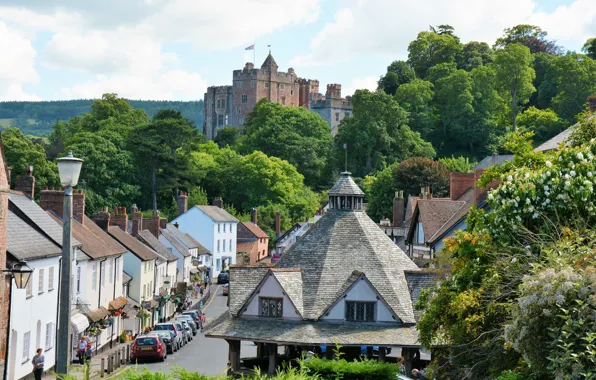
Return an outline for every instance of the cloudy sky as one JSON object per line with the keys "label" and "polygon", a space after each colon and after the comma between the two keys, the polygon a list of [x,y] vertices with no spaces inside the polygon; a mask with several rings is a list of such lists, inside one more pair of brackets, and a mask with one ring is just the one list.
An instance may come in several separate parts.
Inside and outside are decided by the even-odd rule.
{"label": "cloudy sky", "polygon": [[375,88],[378,77],[392,60],[407,58],[407,46],[419,31],[428,29],[429,25],[451,24],[463,41],[478,40],[492,44],[504,28],[521,23],[538,24],[567,49],[579,51],[587,38],[596,36],[596,0],[258,0],[0,0],[0,100],[44,100],[100,97],[102,93],[111,92],[133,99],[158,99],[191,100],[201,99],[207,86],[231,83],[232,69],[241,68],[246,60],[252,60],[252,53],[243,49],[254,43],[257,65],[265,59],[268,44],[281,70],[294,67],[300,77],[319,79],[323,87],[328,83],[342,83],[346,95],[358,88]]}

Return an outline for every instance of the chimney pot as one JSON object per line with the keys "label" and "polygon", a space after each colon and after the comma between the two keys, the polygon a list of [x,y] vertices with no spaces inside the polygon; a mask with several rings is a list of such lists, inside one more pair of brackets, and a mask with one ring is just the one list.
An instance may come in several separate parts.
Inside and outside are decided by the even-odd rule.
{"label": "chimney pot", "polygon": [[405,217],[405,202],[403,196],[403,191],[396,191],[396,197],[393,201],[393,218],[392,222],[393,226],[400,226],[404,223]]}
{"label": "chimney pot", "polygon": [[27,166],[25,175],[20,176],[16,178],[15,185],[15,190],[23,192],[27,196],[32,199],[34,198],[35,188],[35,178],[32,174],[33,166]]}
{"label": "chimney pot", "polygon": [[180,223],[176,222],[173,224],[175,228],[179,228],[179,224]]}
{"label": "chimney pot", "polygon": [[213,203],[213,205],[219,207],[219,208],[223,208],[223,201],[221,197],[215,197]]}

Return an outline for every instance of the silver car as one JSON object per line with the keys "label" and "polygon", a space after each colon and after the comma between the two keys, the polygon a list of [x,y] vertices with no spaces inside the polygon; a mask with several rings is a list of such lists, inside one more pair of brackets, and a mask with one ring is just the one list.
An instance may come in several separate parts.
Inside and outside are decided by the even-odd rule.
{"label": "silver car", "polygon": [[192,335],[195,336],[197,333],[198,325],[190,315],[181,315],[177,317],[176,316],[176,320],[181,320],[186,322],[191,328]]}
{"label": "silver car", "polygon": [[183,330],[185,333],[186,341],[187,343],[191,341],[192,341],[193,337],[192,333],[192,329],[189,324],[185,320],[177,319],[176,322],[181,324],[183,326]]}
{"label": "silver car", "polygon": [[169,331],[172,335],[174,339],[173,344],[173,349],[176,351],[184,345],[185,339],[184,329],[181,325],[168,322],[165,323],[159,323],[155,326],[155,330],[159,331],[163,330],[165,331]]}

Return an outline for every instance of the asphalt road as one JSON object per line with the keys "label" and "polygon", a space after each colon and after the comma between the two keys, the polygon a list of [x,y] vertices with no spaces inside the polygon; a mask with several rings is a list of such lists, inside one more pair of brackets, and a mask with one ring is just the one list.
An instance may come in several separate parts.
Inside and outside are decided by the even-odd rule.
{"label": "asphalt road", "polygon": [[[176,366],[184,368],[188,370],[214,376],[226,372],[228,359],[228,345],[226,341],[221,339],[206,338],[199,332],[192,341],[177,352],[168,356],[165,362],[151,362],[138,365],[139,369],[145,367],[154,372],[161,372],[168,373]],[[207,320],[217,317],[226,310],[227,297],[221,294],[221,286],[218,286],[214,297],[208,302],[204,308]],[[256,346],[248,342],[243,342],[241,349],[242,357],[256,356]]]}

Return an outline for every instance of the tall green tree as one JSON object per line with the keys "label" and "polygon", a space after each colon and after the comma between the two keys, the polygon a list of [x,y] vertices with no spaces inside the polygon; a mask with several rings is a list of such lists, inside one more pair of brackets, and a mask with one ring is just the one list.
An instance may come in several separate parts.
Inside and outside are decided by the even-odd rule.
{"label": "tall green tree", "polygon": [[149,185],[144,188],[151,189],[147,195],[151,195],[153,210],[157,210],[157,194],[165,191],[168,199],[172,198],[172,189],[188,187],[194,182],[187,158],[188,153],[198,146],[202,139],[193,123],[182,117],[180,111],[168,110],[162,110],[154,115],[152,122],[136,126],[130,133],[129,146],[134,155],[139,172],[141,181]]}
{"label": "tall green tree", "polygon": [[422,138],[427,139],[430,137],[434,130],[436,122],[433,111],[432,102],[434,95],[434,86],[431,82],[415,78],[412,82],[401,85],[396,91],[395,98],[399,105],[408,112],[408,119],[407,123],[414,132],[419,132]]}
{"label": "tall green tree", "polygon": [[423,140],[418,133],[413,131],[406,125],[407,119],[407,112],[400,106],[394,97],[379,91],[358,90],[352,98],[353,108],[353,117],[345,117],[340,123],[338,133],[335,137],[338,167],[343,170],[344,143],[347,147],[348,169],[358,177],[362,177],[376,170],[381,170],[392,163],[414,156],[422,156],[433,157],[435,152],[431,144]]}
{"label": "tall green tree", "polygon": [[552,109],[546,109],[542,110],[534,107],[529,107],[517,116],[517,123],[519,128],[522,133],[529,132],[533,132],[534,142],[537,145],[551,138],[563,130],[570,126],[566,120],[560,118]]}
{"label": "tall green tree", "polygon": [[488,44],[484,42],[471,41],[465,44],[464,43],[462,50],[457,59],[458,68],[469,71],[477,67],[488,64],[494,61],[494,52]]}
{"label": "tall green tree", "polygon": [[435,104],[440,120],[443,136],[446,137],[450,131],[456,124],[461,123],[474,112],[472,105],[473,98],[472,91],[472,83],[469,73],[463,70],[457,70],[449,75],[437,80],[435,88],[436,89]]}
{"label": "tall green tree", "polygon": [[511,109],[513,130],[516,131],[516,119],[519,105],[522,105],[528,102],[531,95],[535,90],[533,83],[535,76],[535,72],[531,65],[533,58],[528,47],[517,43],[507,45],[496,53],[495,63],[497,83],[501,91],[504,98],[508,99]]}
{"label": "tall green tree", "polygon": [[253,110],[249,115],[244,126],[244,136],[242,140],[242,152],[247,154],[258,150],[269,156],[274,156],[286,160],[297,168],[300,173],[304,175],[306,184],[314,188],[320,186],[327,185],[330,179],[330,162],[332,155],[333,139],[330,132],[329,126],[318,114],[310,112],[303,107],[288,107],[265,100],[258,101]]}
{"label": "tall green tree", "polygon": [[381,76],[378,82],[378,88],[391,95],[395,94],[397,90],[401,85],[409,83],[415,79],[416,75],[413,69],[404,61],[393,61],[387,68],[387,73]]}
{"label": "tall green tree", "polygon": [[548,33],[537,26],[525,24],[521,24],[510,28],[506,28],[502,37],[497,39],[494,46],[495,49],[500,49],[512,44],[521,44],[529,48],[532,53],[545,53],[557,55],[563,54],[563,48],[559,46],[554,41],[546,39]]}
{"label": "tall green tree", "polygon": [[408,51],[408,62],[414,69],[418,78],[426,79],[426,77],[430,68],[440,63],[455,62],[456,58],[462,50],[462,46],[458,38],[453,35],[448,33],[440,34],[430,31],[424,31],[419,33],[416,39],[409,44]]}
{"label": "tall green tree", "polygon": [[596,60],[591,59],[579,54],[569,54],[558,58],[554,62],[550,75],[550,79],[555,81],[556,87],[556,94],[552,100],[552,108],[556,111],[558,115],[570,122],[574,121],[577,114],[583,110],[588,96],[596,94]]}
{"label": "tall green tree", "polygon": [[584,45],[583,44],[582,50],[587,56],[595,60],[596,60],[596,38],[591,38],[589,39],[588,39]]}
{"label": "tall green tree", "polygon": [[219,129],[216,136],[214,140],[220,148],[227,147],[225,146],[235,147],[238,143],[242,134],[242,130],[238,127],[226,126],[226,127]]}

